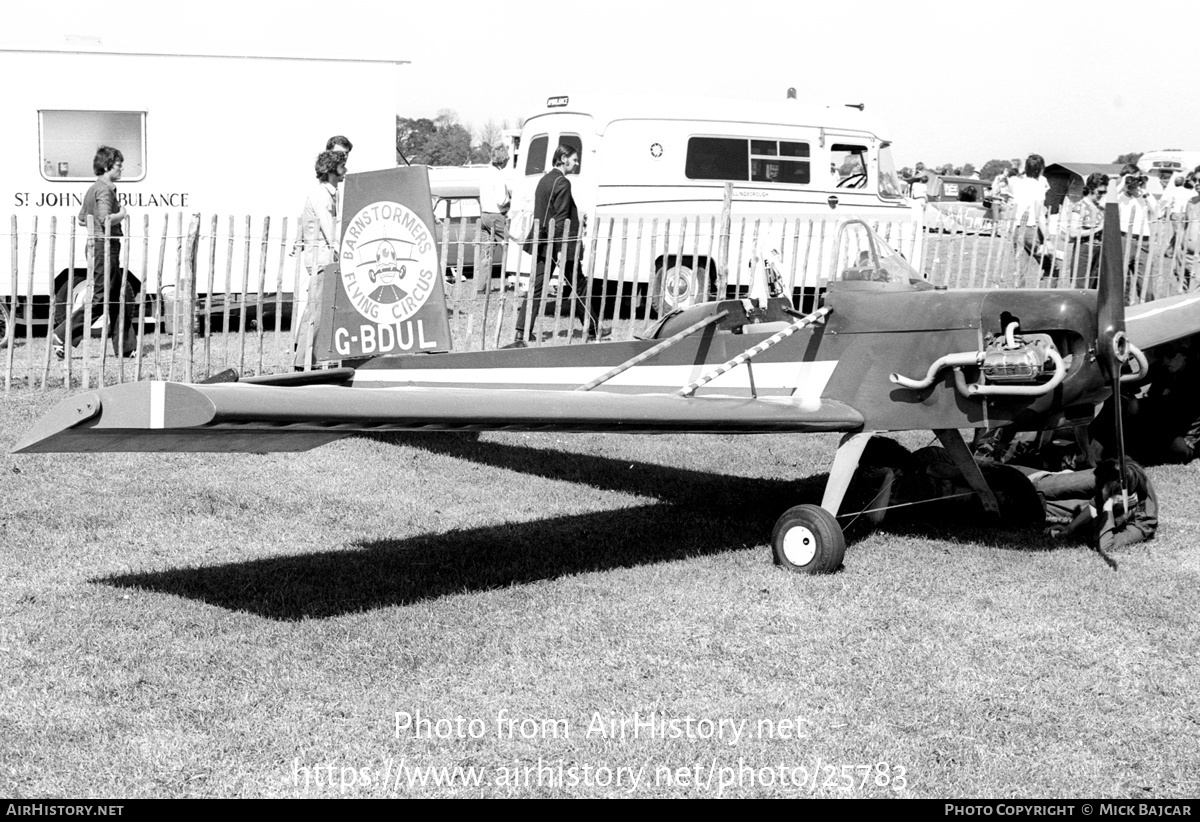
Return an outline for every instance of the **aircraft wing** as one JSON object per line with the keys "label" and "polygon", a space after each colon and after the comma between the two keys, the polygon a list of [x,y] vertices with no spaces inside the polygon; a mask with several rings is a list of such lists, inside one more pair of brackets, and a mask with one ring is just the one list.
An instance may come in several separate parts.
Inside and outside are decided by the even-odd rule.
{"label": "aircraft wing", "polygon": [[1128,307],[1125,316],[1126,332],[1133,343],[1143,350],[1192,335],[1200,333],[1200,293],[1192,292]]}
{"label": "aircraft wing", "polygon": [[483,387],[357,387],[342,385],[185,384],[151,381],[106,387],[66,399],[38,421],[15,448],[16,452],[158,451],[231,451],[254,452],[307,450],[347,436],[375,432],[417,430],[546,430],[648,433],[751,433],[852,431],[862,428],[863,416],[853,408],[836,400],[791,396],[681,396],[670,393],[629,393]]}

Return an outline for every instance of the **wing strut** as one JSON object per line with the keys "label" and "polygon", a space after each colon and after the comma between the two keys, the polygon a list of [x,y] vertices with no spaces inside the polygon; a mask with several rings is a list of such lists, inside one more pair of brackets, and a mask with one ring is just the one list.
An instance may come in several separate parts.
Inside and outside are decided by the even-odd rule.
{"label": "wing strut", "polygon": [[723,310],[693,324],[647,350],[620,364],[586,384],[577,387],[574,391],[588,391],[608,381],[627,370],[659,354],[694,333],[725,318],[729,314],[728,310]]}
{"label": "wing strut", "polygon": [[778,343],[805,327],[823,318],[832,311],[832,307],[826,306],[804,317],[760,343],[708,372],[678,392],[679,396],[689,396],[701,387],[736,367],[751,360],[753,357]]}

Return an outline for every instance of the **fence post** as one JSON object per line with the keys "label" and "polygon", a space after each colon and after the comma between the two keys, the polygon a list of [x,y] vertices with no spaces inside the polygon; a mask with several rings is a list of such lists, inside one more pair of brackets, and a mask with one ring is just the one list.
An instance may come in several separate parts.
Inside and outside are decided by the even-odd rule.
{"label": "fence post", "polygon": [[118,300],[117,306],[113,309],[117,320],[117,328],[110,331],[115,346],[119,353],[115,354],[118,384],[123,384],[125,367],[125,348],[127,341],[125,327],[131,308],[127,306],[126,293],[126,284],[128,276],[132,221],[130,216],[126,215],[122,222],[124,238],[122,244],[116,281],[113,288]]}
{"label": "fence post", "polygon": [[248,308],[247,301],[247,294],[250,289],[250,271],[252,251],[252,241],[251,237],[252,219],[250,215],[246,215],[244,225],[245,233],[242,286],[240,290],[240,307],[238,327],[238,345],[239,349],[238,364],[238,374],[244,372],[245,349],[245,332]]}
{"label": "fence post", "polygon": [[270,223],[270,217],[264,217],[260,247],[259,274],[256,298],[256,318],[258,349],[258,356],[257,373],[262,373],[263,367],[263,349],[265,332],[263,318],[266,278],[268,259]]}
{"label": "fence post", "polygon": [[[164,213],[162,233],[159,239],[158,256],[156,271],[156,281],[158,292],[160,296],[160,312],[166,321],[165,308],[162,304],[161,299],[165,266],[165,258],[169,229],[169,215]],[[162,334],[162,323],[155,323],[154,338],[154,373],[156,379],[161,379],[162,375],[160,358]],[[178,281],[173,291],[174,297],[171,308],[170,331],[172,342],[172,351],[174,348],[174,341],[179,305],[179,296]]]}
{"label": "fence post", "polygon": [[728,267],[731,235],[732,183],[725,182],[720,220],[720,229],[718,251],[717,292],[722,300],[727,288],[729,271]]}
{"label": "fence post", "polygon": [[54,318],[56,309],[55,302],[54,273],[56,258],[57,216],[51,216],[50,222],[48,270],[48,279],[49,303],[46,338],[43,357],[42,392],[46,391],[51,367]]}
{"label": "fence post", "polygon": [[134,381],[140,381],[141,377],[143,350],[143,341],[146,313],[146,302],[149,292],[147,282],[148,272],[150,217],[148,213],[143,213],[143,246],[140,297],[138,301],[138,313],[137,326],[133,331],[135,341],[137,345],[135,357],[134,374]]}
{"label": "fence post", "polygon": [[[72,388],[72,364],[70,355],[70,323],[74,300],[75,258],[77,227],[77,221],[73,219],[70,221],[70,229],[68,249],[68,274],[66,282],[66,289],[65,300],[63,304],[64,328],[64,337],[62,341],[64,348],[65,374],[64,379],[66,388]],[[50,334],[55,333],[52,328]]]}
{"label": "fence post", "polygon": [[[230,296],[232,284],[232,271],[236,240],[235,235],[236,226],[235,217],[231,214],[228,219],[228,237],[224,292],[222,303],[221,320],[222,324],[221,329],[224,339],[224,348],[221,367],[227,367],[229,363],[231,342],[229,330]],[[211,337],[212,331],[212,293],[208,297],[209,304],[206,309],[207,320],[206,325],[207,332]]]}
{"label": "fence post", "polygon": [[[107,351],[110,337],[114,330],[109,328],[109,315],[111,304],[112,276],[119,276],[118,272],[113,271],[110,259],[110,253],[112,238],[112,225],[106,217],[97,229],[100,235],[96,245],[102,255],[102,262],[97,270],[102,290],[103,301],[101,311],[101,329],[98,386],[103,387],[106,377],[107,361]],[[91,335],[90,323],[86,334]],[[96,297],[93,293],[93,304]],[[96,318],[92,316],[93,324]]]}
{"label": "fence post", "polygon": [[[271,368],[281,367],[283,339],[282,332],[282,302],[284,267],[287,254],[288,228],[288,218],[284,217],[281,222],[279,261],[276,275],[275,296],[275,325],[274,329],[275,361]],[[293,255],[298,262],[299,253],[293,250]],[[291,328],[291,320],[289,320],[289,332]]]}
{"label": "fence post", "polygon": [[[184,324],[186,361],[185,366],[185,381],[191,384],[194,380],[194,365],[193,358],[195,335],[196,272],[199,235],[200,215],[195,213],[189,222],[185,245],[185,260],[183,271],[187,308],[187,317]],[[180,213],[179,224],[182,225],[182,214]]]}
{"label": "fence post", "polygon": [[28,370],[27,375],[28,384],[32,386],[35,380],[32,331],[33,305],[33,290],[34,272],[38,239],[38,215],[34,214],[32,220],[29,249],[29,268],[27,277],[25,321]]}

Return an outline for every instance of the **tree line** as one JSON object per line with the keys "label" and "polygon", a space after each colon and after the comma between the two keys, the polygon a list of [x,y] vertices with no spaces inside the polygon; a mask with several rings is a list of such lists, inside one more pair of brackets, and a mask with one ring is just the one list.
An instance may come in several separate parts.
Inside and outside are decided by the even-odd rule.
{"label": "tree line", "polygon": [[[976,173],[976,167],[969,162],[959,166],[949,163],[938,166],[927,166],[923,163],[918,163],[916,168],[905,167],[900,170],[900,176],[906,179],[911,179],[921,172],[929,171],[941,176],[956,176],[969,177]],[[1020,169],[1024,158],[1015,158],[1011,160],[992,159],[985,163],[978,171],[979,178],[984,182],[990,181],[1010,167],[1015,166]],[[1130,152],[1118,156],[1112,163],[1122,165],[1129,163],[1137,163],[1144,152]]]}
{"label": "tree line", "polygon": [[508,121],[489,120],[475,133],[469,125],[460,124],[455,111],[443,109],[433,119],[396,117],[396,147],[398,164],[419,164],[450,166],[490,162],[493,149],[506,146],[502,135],[509,126]]}

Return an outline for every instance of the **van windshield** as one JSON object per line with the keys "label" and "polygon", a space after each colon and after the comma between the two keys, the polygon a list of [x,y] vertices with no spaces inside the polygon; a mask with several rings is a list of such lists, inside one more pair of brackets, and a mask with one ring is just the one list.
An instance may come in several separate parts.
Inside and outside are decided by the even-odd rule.
{"label": "van windshield", "polygon": [[889,144],[884,143],[881,147],[878,154],[879,176],[879,195],[884,198],[898,200],[903,199],[903,192]]}

